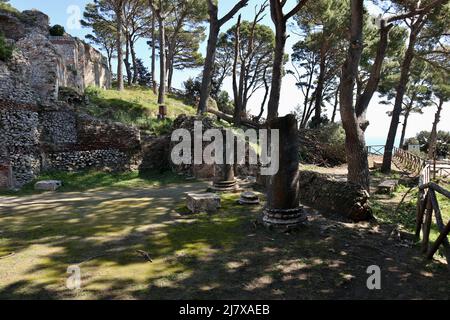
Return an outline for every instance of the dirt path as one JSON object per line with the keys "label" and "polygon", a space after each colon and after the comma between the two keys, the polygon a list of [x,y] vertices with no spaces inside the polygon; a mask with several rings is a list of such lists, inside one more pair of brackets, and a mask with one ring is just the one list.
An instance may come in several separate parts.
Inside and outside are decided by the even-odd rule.
{"label": "dirt path", "polygon": [[[446,265],[438,262],[430,263],[425,261],[418,247],[411,242],[409,235],[391,235],[394,226],[371,223],[350,224],[336,216],[325,216],[307,208],[308,222],[299,231],[288,234],[270,231],[258,223],[262,207],[240,207],[235,202],[236,196],[228,196],[223,199],[223,207],[217,215],[183,216],[179,210],[186,192],[204,190],[205,183],[189,183],[157,189],[120,190],[73,193],[53,193],[24,197],[0,197],[0,253],[15,253],[0,260],[0,298],[93,299],[329,299],[393,299],[450,298],[450,276]],[[70,291],[65,286],[68,265],[81,265],[83,283],[81,291]],[[367,289],[367,267],[377,265],[381,268],[382,289],[373,291]],[[152,259],[152,264],[136,253],[136,249],[148,252]]]}

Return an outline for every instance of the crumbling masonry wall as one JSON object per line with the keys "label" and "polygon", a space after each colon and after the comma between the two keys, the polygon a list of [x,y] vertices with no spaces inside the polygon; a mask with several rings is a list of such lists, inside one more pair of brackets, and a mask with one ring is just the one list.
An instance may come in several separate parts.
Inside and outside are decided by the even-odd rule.
{"label": "crumbling masonry wall", "polygon": [[133,127],[103,121],[65,109],[60,110],[54,107],[50,109],[10,101],[0,100],[0,164],[10,165],[12,173],[12,186],[20,187],[34,179],[41,171],[58,170],[74,171],[84,169],[96,169],[118,171],[133,169],[139,165],[140,157],[140,131]]}

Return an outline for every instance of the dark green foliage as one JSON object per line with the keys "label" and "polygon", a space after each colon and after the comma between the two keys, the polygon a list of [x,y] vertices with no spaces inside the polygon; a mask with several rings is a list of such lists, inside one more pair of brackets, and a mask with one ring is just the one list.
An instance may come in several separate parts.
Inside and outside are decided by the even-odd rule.
{"label": "dark green foliage", "polygon": [[7,62],[12,56],[13,50],[14,50],[13,46],[8,44],[3,34],[1,32],[0,35],[0,60]]}
{"label": "dark green foliage", "polygon": [[142,59],[137,58],[139,59],[136,59],[137,75],[138,75],[137,80],[139,85],[143,86],[150,87],[152,83],[152,78],[151,74],[148,69],[144,66]]}
{"label": "dark green foliage", "polygon": [[[437,156],[446,158],[450,153],[450,132],[446,131],[439,131],[437,137]],[[419,144],[422,152],[428,153],[429,149],[430,132],[426,131],[420,131],[414,138],[410,138],[405,141],[405,148],[410,144]]]}
{"label": "dark green foliage", "polygon": [[[233,114],[234,107],[233,103],[230,98],[228,92],[221,90],[220,86],[217,82],[217,78],[213,78],[212,83],[211,97],[216,101],[219,111],[229,114]],[[194,79],[190,78],[183,83],[184,87],[184,98],[186,101],[186,103],[194,105],[198,103],[200,97],[201,83],[201,76]]]}
{"label": "dark green foliage", "polygon": [[324,125],[318,129],[300,129],[300,162],[304,164],[311,164],[329,167],[340,165],[346,162],[345,141],[345,132],[341,125],[336,123],[333,123]]}
{"label": "dark green foliage", "polygon": [[49,29],[49,32],[51,36],[64,36],[65,30],[65,28],[63,26],[59,25],[55,25]]}

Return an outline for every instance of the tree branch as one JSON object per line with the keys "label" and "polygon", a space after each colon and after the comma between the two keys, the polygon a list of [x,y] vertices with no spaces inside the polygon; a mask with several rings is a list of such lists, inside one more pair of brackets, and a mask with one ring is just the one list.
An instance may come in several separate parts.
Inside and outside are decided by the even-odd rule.
{"label": "tree branch", "polygon": [[226,15],[219,20],[219,25],[221,26],[227,22],[231,19],[232,19],[235,14],[240,10],[248,5],[249,0],[240,0]]}

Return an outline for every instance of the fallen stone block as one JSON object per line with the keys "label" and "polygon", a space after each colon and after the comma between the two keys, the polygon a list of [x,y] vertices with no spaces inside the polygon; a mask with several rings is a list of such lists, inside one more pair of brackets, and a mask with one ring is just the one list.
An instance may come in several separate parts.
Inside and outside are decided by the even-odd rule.
{"label": "fallen stone block", "polygon": [[211,193],[189,193],[186,198],[187,202],[187,206],[190,211],[195,214],[195,213],[208,212],[206,213],[216,212],[220,208],[221,204],[221,198],[217,194]]}
{"label": "fallen stone block", "polygon": [[373,164],[373,169],[381,169],[383,164],[383,162],[381,161],[374,161]]}
{"label": "fallen stone block", "polygon": [[34,190],[47,191],[55,191],[62,186],[62,182],[57,180],[48,180],[46,181],[40,181],[36,183],[34,187],[36,189]]}
{"label": "fallen stone block", "polygon": [[398,180],[385,180],[387,181],[383,181],[378,187],[378,193],[387,194],[392,194],[395,190],[398,185]]}

